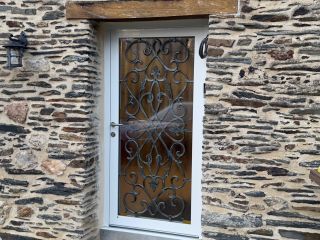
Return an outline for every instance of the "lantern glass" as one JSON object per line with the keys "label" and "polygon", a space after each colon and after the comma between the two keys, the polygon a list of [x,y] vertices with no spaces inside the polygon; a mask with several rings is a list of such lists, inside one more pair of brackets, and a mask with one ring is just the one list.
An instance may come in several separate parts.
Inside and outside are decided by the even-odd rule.
{"label": "lantern glass", "polygon": [[10,49],[11,63],[11,65],[18,65],[19,63],[19,49],[18,49],[12,48],[14,49]]}
{"label": "lantern glass", "polygon": [[20,48],[8,48],[8,66],[9,68],[20,67],[22,66],[22,52]]}

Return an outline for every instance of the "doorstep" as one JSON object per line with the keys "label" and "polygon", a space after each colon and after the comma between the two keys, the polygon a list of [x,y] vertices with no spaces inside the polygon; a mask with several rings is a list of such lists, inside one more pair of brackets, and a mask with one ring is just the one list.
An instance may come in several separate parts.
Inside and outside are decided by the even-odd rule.
{"label": "doorstep", "polygon": [[132,233],[124,232],[109,230],[101,230],[101,240],[175,240],[173,239],[165,238],[152,236],[141,234]]}

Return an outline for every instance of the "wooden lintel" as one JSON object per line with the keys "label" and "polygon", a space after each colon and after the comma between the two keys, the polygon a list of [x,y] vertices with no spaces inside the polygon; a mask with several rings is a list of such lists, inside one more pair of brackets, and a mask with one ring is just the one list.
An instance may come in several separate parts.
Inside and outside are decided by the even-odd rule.
{"label": "wooden lintel", "polygon": [[107,20],[111,21],[124,20],[144,19],[147,20],[167,18],[179,18],[202,17],[214,14],[234,14],[237,12],[238,0],[135,0],[117,1],[111,0],[113,1],[68,1],[66,5],[67,19],[84,19]]}

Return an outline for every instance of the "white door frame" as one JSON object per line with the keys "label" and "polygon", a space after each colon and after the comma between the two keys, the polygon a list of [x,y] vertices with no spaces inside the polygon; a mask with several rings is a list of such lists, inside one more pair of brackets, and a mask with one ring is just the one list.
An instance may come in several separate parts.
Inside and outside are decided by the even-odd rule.
{"label": "white door frame", "polygon": [[[128,24],[122,27],[110,28],[106,28],[105,43],[105,50],[104,103],[105,108],[104,129],[105,142],[104,151],[106,153],[104,157],[104,174],[105,178],[104,201],[105,203],[103,228],[113,228],[132,229],[136,232],[141,232],[159,236],[170,236],[175,235],[175,239],[179,238],[184,239],[191,238],[201,238],[201,213],[202,209],[201,188],[201,180],[202,174],[201,170],[202,154],[202,137],[204,108],[203,87],[204,80],[206,76],[206,67],[205,60],[200,59],[198,52],[200,43],[206,35],[208,31],[208,27],[194,27],[158,28],[160,27],[152,28],[152,22],[149,29],[138,29],[137,24],[132,28],[128,28]],[[119,142],[118,134],[112,138],[110,136],[112,130],[110,126],[111,122],[119,123],[119,114],[110,114],[119,111],[118,97],[119,91],[119,37],[173,37],[175,36],[195,36],[194,86],[193,107],[193,131],[192,140],[193,144],[192,159],[192,185],[191,216],[191,224],[185,224],[160,220],[127,217],[123,216],[118,216],[118,157],[110,157],[113,156],[118,156],[118,150],[110,146]],[[145,27],[145,23],[140,23],[140,27]]]}

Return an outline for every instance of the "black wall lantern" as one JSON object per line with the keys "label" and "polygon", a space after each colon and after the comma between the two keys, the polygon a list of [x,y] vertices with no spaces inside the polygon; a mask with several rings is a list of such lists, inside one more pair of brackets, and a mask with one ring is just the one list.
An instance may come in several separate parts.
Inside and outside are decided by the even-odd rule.
{"label": "black wall lantern", "polygon": [[11,37],[10,35],[8,44],[4,45],[4,46],[7,50],[7,66],[10,70],[11,69],[19,67],[22,67],[22,62],[23,54],[25,50],[27,47],[28,43],[26,34],[23,32],[22,31],[20,35],[18,38],[14,38],[12,34]]}

